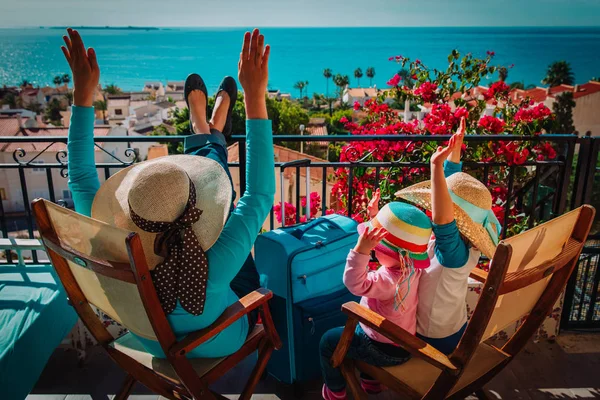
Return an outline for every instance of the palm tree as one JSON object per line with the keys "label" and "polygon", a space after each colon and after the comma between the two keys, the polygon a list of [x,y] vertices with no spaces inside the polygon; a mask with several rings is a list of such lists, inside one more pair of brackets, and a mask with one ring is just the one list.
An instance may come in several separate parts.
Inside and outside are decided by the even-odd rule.
{"label": "palm tree", "polygon": [[372,79],[373,79],[375,75],[375,71],[374,67],[370,67],[366,69],[366,75],[370,80],[370,87],[372,87]]}
{"label": "palm tree", "polygon": [[31,84],[27,79],[23,79],[21,83],[20,82],[20,87],[26,87],[30,85]]}
{"label": "palm tree", "polygon": [[409,88],[413,88],[414,84],[414,80],[413,80],[409,70],[408,70],[404,68],[399,71],[398,70],[398,75],[402,78],[402,82]]}
{"label": "palm tree", "polygon": [[55,76],[53,80],[53,83],[58,87],[63,81],[62,82],[62,77],[60,76]]}
{"label": "palm tree", "polygon": [[357,80],[357,86],[360,87],[360,78],[363,77],[363,73],[361,68],[357,68],[354,72],[354,75]]}
{"label": "palm tree", "polygon": [[121,93],[122,93],[121,89],[117,86],[114,84],[108,84],[110,85],[106,85],[104,90],[107,94],[112,95],[117,95]]}
{"label": "palm tree", "polygon": [[507,79],[508,75],[508,69],[505,67],[503,66],[498,68],[498,72],[499,80],[503,82]]}
{"label": "palm tree", "polygon": [[302,95],[304,89],[306,85],[307,84],[303,81],[299,81],[295,83],[293,87],[298,90],[300,91],[300,98],[301,100],[303,96]]}
{"label": "palm tree", "polygon": [[329,80],[332,76],[332,70],[329,68],[325,68],[323,71],[323,76],[325,77],[326,81],[326,96],[329,96],[328,89],[328,84]]}
{"label": "palm tree", "polygon": [[71,81],[70,76],[69,74],[65,74],[61,77],[62,83],[63,83],[68,85],[70,82]]}
{"label": "palm tree", "polygon": [[542,81],[543,84],[547,84],[551,87],[557,86],[563,84],[569,85],[573,85],[574,81],[575,81],[573,72],[569,63],[563,60],[555,62],[549,65],[546,73],[546,77]]}
{"label": "palm tree", "polygon": [[105,125],[108,123],[106,118],[107,102],[104,100],[98,100],[93,103],[95,109],[98,110],[102,111],[103,115],[103,120]]}
{"label": "palm tree", "polygon": [[349,79],[348,75],[346,75],[336,74],[333,79],[334,84],[338,87],[340,100],[341,102],[342,100],[344,89],[349,83]]}

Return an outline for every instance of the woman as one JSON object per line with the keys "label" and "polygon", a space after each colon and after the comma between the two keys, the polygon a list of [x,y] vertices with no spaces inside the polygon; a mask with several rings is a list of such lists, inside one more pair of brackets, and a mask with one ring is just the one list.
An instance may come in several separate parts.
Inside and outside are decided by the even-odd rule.
{"label": "woman", "polygon": [[[239,79],[244,90],[247,121],[247,189],[232,212],[231,207],[233,192],[228,170],[223,134],[230,132],[231,105],[235,100],[231,79],[226,79],[220,88],[211,121],[207,121],[205,86],[198,75],[191,75],[186,84],[186,89],[193,129],[197,134],[189,137],[185,145],[186,155],[170,156],[136,164],[121,171],[100,185],[94,162],[93,126],[94,120],[93,98],[100,76],[95,50],[86,50],[78,32],[69,28],[63,52],[72,70],[74,81],[74,101],[68,142],[70,186],[76,209],[80,213],[139,234],[161,305],[177,337],[210,325],[230,305],[255,288],[244,282],[242,268],[262,224],[272,206],[275,188],[271,122],[267,115],[265,95],[268,79],[269,46],[264,47],[264,37],[257,31],[245,34],[239,64]],[[209,341],[188,354],[189,358],[226,356],[238,350],[256,321],[242,318]],[[159,357],[165,356],[158,342],[136,335],[148,352]]]}

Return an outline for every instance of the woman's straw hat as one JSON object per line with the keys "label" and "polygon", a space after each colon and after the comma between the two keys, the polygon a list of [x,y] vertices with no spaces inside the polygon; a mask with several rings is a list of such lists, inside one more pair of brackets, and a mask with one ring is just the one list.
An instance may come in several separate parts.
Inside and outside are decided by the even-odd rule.
{"label": "woman's straw hat", "polygon": [[203,210],[200,218],[192,227],[195,234],[203,250],[207,251],[217,240],[229,215],[232,199],[232,188],[231,183],[223,167],[215,161],[205,157],[185,155],[173,155],[139,163],[122,170],[111,177],[102,184],[95,196],[92,208],[92,218],[139,234],[150,269],[154,267],[164,259],[156,254],[154,244],[157,234],[144,231],[133,222],[130,215],[130,208],[139,216],[149,221],[174,222],[182,215],[187,205],[190,194],[190,181],[194,185],[196,193],[196,208]]}
{"label": "woman's straw hat", "polygon": [[[448,188],[454,204],[454,216],[459,230],[468,240],[486,256],[491,259],[494,255],[501,229],[501,226],[492,210],[492,196],[484,184],[467,173],[460,172],[449,176],[446,180]],[[397,191],[397,196],[431,211],[431,181],[425,181]]]}

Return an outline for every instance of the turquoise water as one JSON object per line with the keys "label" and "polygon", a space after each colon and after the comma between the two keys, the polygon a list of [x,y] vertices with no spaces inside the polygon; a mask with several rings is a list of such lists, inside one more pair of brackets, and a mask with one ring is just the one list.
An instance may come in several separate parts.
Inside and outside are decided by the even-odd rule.
{"label": "turquoise water", "polygon": [[[600,28],[264,28],[266,39],[272,46],[270,77],[270,87],[297,95],[292,85],[298,80],[309,81],[308,92],[325,92],[326,86],[322,73],[323,68],[330,68],[336,73],[349,74],[353,86],[357,85],[352,72],[357,68],[375,67],[376,75],[373,83],[385,88],[385,83],[398,69],[396,64],[388,61],[388,57],[399,54],[420,59],[428,66],[442,68],[447,65],[447,55],[454,48],[483,57],[488,49],[496,52],[496,63],[515,66],[509,73],[508,82],[523,81],[527,84],[539,84],[549,63],[563,59],[571,62],[577,82],[584,82],[600,74]],[[234,28],[212,29],[184,29],[171,28],[150,31],[85,29],[82,34],[87,45],[96,48],[102,72],[101,79],[102,84],[114,83],[126,90],[140,90],[146,80],[182,80],[191,72],[198,72],[204,77],[210,89],[215,90],[222,77],[228,74],[235,76],[243,29]],[[60,29],[0,29],[0,84],[16,84],[24,78],[41,85],[52,84],[53,76],[70,71],[59,48],[62,42]],[[361,81],[362,86],[368,85],[368,79],[364,76]],[[328,91],[334,91],[331,83]]]}

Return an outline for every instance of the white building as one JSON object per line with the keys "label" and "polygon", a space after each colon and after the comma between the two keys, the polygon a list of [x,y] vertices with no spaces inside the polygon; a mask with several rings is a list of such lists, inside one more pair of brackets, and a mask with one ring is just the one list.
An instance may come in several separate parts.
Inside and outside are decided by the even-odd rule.
{"label": "white building", "polygon": [[165,89],[162,83],[157,81],[155,82],[146,82],[143,89],[143,92],[149,93],[151,97],[157,98],[160,96],[164,96],[165,94]]}
{"label": "white building", "polygon": [[[48,164],[57,164],[66,162],[66,143],[21,143],[5,143],[0,146],[0,163],[7,164],[15,164],[14,155],[20,163],[29,165],[23,169],[4,168],[0,169],[0,194],[4,213],[19,213],[25,209],[25,202],[29,203],[36,198],[52,199],[52,192],[54,200],[71,199],[71,194],[68,187],[68,179],[61,174],[61,168],[43,168]],[[63,127],[29,128],[16,118],[4,118],[0,119],[0,136],[9,137],[36,137],[45,136],[68,137],[68,129]],[[99,143],[102,149],[95,147],[95,163],[118,163],[114,156],[125,162],[133,160],[125,154],[129,143]],[[94,130],[94,137],[128,136],[126,127],[96,126]],[[138,160],[143,160],[147,157],[148,149],[158,143],[131,143],[131,147],[138,156]],[[22,169],[27,191],[25,197],[22,187],[20,172]],[[103,170],[99,170],[100,182],[104,181],[105,174]],[[130,134],[132,141],[139,134]],[[53,184],[49,186],[49,176]],[[114,169],[111,174],[118,170]]]}

